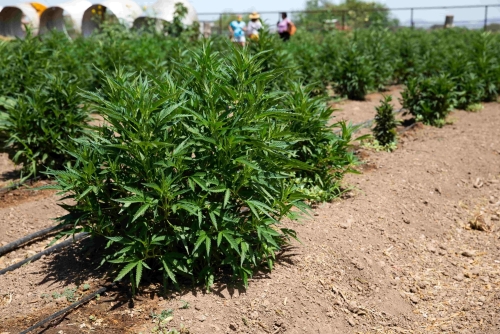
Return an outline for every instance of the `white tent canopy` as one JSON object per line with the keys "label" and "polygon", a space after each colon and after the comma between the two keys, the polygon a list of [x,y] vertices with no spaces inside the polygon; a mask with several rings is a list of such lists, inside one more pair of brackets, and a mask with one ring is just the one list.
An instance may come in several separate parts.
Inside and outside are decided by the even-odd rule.
{"label": "white tent canopy", "polygon": [[65,15],[70,22],[75,33],[81,33],[81,26],[84,13],[92,4],[86,0],[75,0],[67,2],[55,6],[47,8],[42,14],[40,18],[40,34],[44,34],[53,29],[66,32]]}
{"label": "white tent canopy", "polygon": [[88,36],[97,29],[99,29],[100,23],[103,22],[105,15],[109,15],[117,19],[121,23],[130,28],[135,20],[142,12],[142,10],[138,4],[130,0],[105,0],[91,6],[84,11],[82,22],[82,32],[83,36]]}
{"label": "white tent canopy", "polygon": [[38,13],[30,3],[21,3],[16,5],[4,7],[0,12],[0,35],[23,38],[26,36],[24,25],[29,25],[33,30],[34,35],[38,33],[39,21]]}
{"label": "white tent canopy", "polygon": [[172,22],[174,18],[175,8],[175,3],[181,3],[188,9],[188,13],[184,18],[182,22],[185,25],[192,25],[196,21],[198,21],[198,17],[196,12],[194,8],[190,2],[186,0],[159,0],[147,9],[145,13],[134,21],[134,28],[140,28],[144,27],[147,22],[152,20],[153,24],[159,29],[162,25],[162,21]]}

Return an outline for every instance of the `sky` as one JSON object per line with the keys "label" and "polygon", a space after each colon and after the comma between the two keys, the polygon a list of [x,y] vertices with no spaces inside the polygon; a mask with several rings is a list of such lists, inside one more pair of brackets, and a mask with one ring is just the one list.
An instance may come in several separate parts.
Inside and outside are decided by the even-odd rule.
{"label": "sky", "polygon": [[[304,9],[306,0],[255,0],[249,1],[227,0],[190,0],[199,14],[205,13],[232,12],[271,11],[282,11],[299,10]],[[455,15],[455,21],[484,20],[484,8],[478,9],[433,10],[418,11],[417,9],[414,13],[414,20],[419,21],[444,22],[444,15]],[[377,0],[390,8],[438,6],[483,5],[492,4],[500,5],[500,0]],[[410,11],[399,11],[393,12],[393,16],[397,18],[403,23],[410,21]],[[489,8],[488,17],[492,19],[496,18],[500,19],[500,7],[495,8]],[[29,0],[0,0],[0,6],[4,6]],[[54,5],[63,2],[65,0],[38,0],[49,5]],[[274,15],[263,15],[263,19],[270,21],[276,21],[278,14]],[[205,20],[214,20],[214,15],[199,15],[200,21]],[[141,5],[151,5],[155,0],[135,0]],[[340,0],[333,0],[334,4],[340,2]],[[99,2],[99,0],[89,0],[92,2]]]}
{"label": "sky", "polygon": [[[260,0],[246,1],[224,0],[191,0],[198,13],[229,11],[236,12],[267,11],[287,11],[304,9],[306,0]],[[488,4],[500,5],[500,0],[378,0],[377,2],[385,4],[388,8],[415,7],[446,6],[481,5],[490,5]],[[455,15],[455,21],[483,20],[485,15],[484,8],[471,9],[437,10],[414,11],[414,21],[422,20],[436,22],[444,22],[445,15]],[[411,16],[410,11],[398,11],[393,13],[393,16],[397,18],[403,23],[410,20]],[[496,8],[489,8],[488,13],[488,17],[493,18],[500,18],[500,7]],[[339,0],[334,0],[333,3],[339,3]],[[203,20],[203,15],[200,15],[200,20]],[[275,19],[274,17],[269,19]]]}

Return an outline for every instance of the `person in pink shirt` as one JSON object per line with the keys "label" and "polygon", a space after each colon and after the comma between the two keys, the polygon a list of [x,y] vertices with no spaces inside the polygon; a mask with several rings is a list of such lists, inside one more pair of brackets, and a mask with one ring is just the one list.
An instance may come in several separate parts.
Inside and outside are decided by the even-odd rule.
{"label": "person in pink shirt", "polygon": [[283,12],[282,14],[281,12],[282,20],[277,23],[278,32],[280,36],[283,41],[287,41],[289,40],[291,35],[290,32],[292,26],[292,22],[287,18],[287,13]]}

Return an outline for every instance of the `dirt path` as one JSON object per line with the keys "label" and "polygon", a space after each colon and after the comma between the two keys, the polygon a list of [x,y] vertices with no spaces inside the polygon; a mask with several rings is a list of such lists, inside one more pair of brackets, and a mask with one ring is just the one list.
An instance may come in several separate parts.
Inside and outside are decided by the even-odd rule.
{"label": "dirt path", "polygon": [[[157,296],[158,286],[153,284],[134,300],[129,299],[123,289],[116,289],[70,314],[43,333],[140,333],[157,332],[158,316],[164,310],[164,328],[187,328],[183,333],[488,333],[500,333],[500,105],[492,103],[479,113],[454,112],[449,118],[455,122],[441,129],[426,127],[406,132],[394,153],[358,150],[367,163],[363,175],[350,175],[345,182],[355,188],[341,200],[321,205],[310,219],[301,223],[285,223],[297,230],[303,244],[296,243],[279,257],[279,262],[271,274],[261,273],[252,280],[247,291],[220,282],[209,295],[198,289],[188,289],[164,299]],[[64,252],[43,259],[0,277],[0,331],[15,333],[39,320],[42,316],[69,304],[71,299],[95,290],[105,280],[84,255]],[[11,215],[0,227],[8,227],[9,222],[24,222],[60,214],[53,205],[56,198],[46,198],[35,202],[24,203],[14,209],[0,209],[0,216]],[[484,231],[471,229],[471,223]],[[45,200],[52,203],[44,210]]]}

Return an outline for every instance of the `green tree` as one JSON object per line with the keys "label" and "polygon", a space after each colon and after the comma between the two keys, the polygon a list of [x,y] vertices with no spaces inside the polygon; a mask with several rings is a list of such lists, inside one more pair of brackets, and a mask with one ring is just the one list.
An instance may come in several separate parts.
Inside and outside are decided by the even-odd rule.
{"label": "green tree", "polygon": [[391,27],[399,25],[399,21],[391,17],[389,9],[385,5],[375,2],[366,2],[359,0],[345,0],[339,4],[335,4],[330,1],[311,0],[306,1],[306,11],[320,11],[322,12],[305,13],[300,15],[296,20],[298,25],[304,25],[309,29],[323,28],[325,29],[330,27],[328,20],[337,20],[338,24],[337,27],[342,26],[342,20],[347,28],[361,28],[376,25],[384,27]]}
{"label": "green tree", "polygon": [[229,34],[228,29],[229,24],[233,21],[237,19],[238,15],[239,14],[233,13],[222,13],[219,17],[217,21],[213,22],[216,29],[222,28],[221,34]]}

